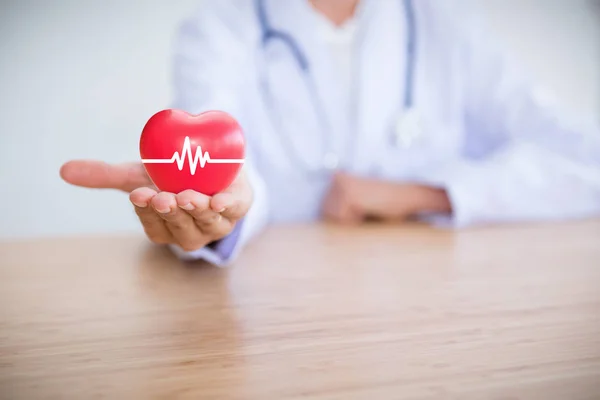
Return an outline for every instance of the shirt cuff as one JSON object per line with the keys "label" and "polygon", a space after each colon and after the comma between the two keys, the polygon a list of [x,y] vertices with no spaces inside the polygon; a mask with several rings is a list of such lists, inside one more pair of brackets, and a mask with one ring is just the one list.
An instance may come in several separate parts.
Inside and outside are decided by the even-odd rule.
{"label": "shirt cuff", "polygon": [[236,224],[233,230],[230,234],[223,238],[217,241],[210,245],[210,246],[217,254],[221,259],[227,260],[231,258],[233,254],[237,244],[239,240],[240,234],[242,230],[244,219],[240,219]]}

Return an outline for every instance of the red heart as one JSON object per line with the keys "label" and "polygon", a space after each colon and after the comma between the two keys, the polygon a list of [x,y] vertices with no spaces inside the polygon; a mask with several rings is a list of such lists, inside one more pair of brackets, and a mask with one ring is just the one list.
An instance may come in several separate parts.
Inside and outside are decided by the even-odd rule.
{"label": "red heart", "polygon": [[143,128],[140,140],[140,154],[146,170],[150,178],[159,190],[173,193],[177,193],[189,189],[211,196],[227,188],[237,176],[241,168],[245,153],[245,141],[241,127],[233,117],[226,113],[218,111],[210,111],[195,115],[179,110],[163,110],[152,116]]}

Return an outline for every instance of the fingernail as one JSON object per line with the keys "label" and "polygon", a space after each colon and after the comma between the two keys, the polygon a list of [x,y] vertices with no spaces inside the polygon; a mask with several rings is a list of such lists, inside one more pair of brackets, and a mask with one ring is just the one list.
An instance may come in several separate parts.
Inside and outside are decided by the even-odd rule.
{"label": "fingernail", "polygon": [[156,209],[157,212],[162,214],[166,214],[172,211],[171,210],[170,208],[165,208],[167,209]]}
{"label": "fingernail", "polygon": [[136,206],[142,208],[143,208],[147,207],[147,203],[135,202],[131,202]]}
{"label": "fingernail", "polygon": [[195,209],[194,205],[190,203],[187,204],[178,206],[181,208],[185,210],[190,211]]}
{"label": "fingernail", "polygon": [[224,207],[217,212],[220,213],[221,213],[225,211],[227,209]]}

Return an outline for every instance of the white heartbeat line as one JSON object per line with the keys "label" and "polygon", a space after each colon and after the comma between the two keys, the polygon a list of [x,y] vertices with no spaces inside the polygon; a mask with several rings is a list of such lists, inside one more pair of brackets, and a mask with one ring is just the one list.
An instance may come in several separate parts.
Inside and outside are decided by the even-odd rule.
{"label": "white heartbeat line", "polygon": [[181,155],[176,150],[170,159],[142,159],[142,162],[146,164],[166,164],[177,163],[179,171],[183,170],[186,158],[186,155],[190,168],[190,173],[194,175],[198,166],[203,169],[207,163],[222,164],[239,164],[244,163],[244,159],[211,159],[208,150],[202,154],[201,146],[197,146],[194,154],[192,157],[192,149],[190,139],[186,135]]}

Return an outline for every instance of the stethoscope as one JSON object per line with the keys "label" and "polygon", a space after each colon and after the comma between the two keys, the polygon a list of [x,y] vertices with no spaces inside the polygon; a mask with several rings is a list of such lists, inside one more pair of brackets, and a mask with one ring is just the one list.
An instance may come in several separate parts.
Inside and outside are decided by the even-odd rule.
{"label": "stethoscope", "polygon": [[[270,41],[279,40],[288,47],[300,69],[311,96],[311,101],[320,126],[325,147],[321,162],[316,165],[306,165],[307,172],[335,171],[339,166],[340,160],[333,150],[332,135],[330,130],[331,126],[322,106],[307,58],[293,38],[285,32],[277,30],[270,24],[265,8],[265,0],[255,0],[255,7],[261,31],[261,44],[263,52],[267,47]],[[415,54],[416,36],[415,19],[412,0],[402,0],[406,18],[407,28],[406,55],[406,68],[404,80],[405,89],[403,99],[403,108],[392,124],[391,131],[391,146],[409,148],[421,133],[421,120],[413,105],[413,77],[415,65]],[[273,108],[274,103],[266,74],[261,77],[262,93],[267,103]],[[290,138],[279,130],[277,136],[286,142],[286,150],[293,150],[294,146]],[[276,113],[269,113],[278,130],[283,126],[280,115]],[[297,163],[306,164],[306,160],[293,151],[288,151],[289,155],[294,155]]]}

